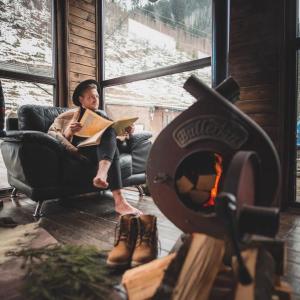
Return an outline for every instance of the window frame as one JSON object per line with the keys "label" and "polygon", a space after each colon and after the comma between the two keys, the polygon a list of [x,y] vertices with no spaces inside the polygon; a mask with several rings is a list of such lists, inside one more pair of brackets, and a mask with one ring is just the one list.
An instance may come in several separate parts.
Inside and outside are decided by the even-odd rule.
{"label": "window frame", "polygon": [[296,207],[300,207],[300,203],[297,200],[297,128],[297,124],[298,94],[300,95],[300,87],[298,84],[298,76],[300,76],[300,69],[298,69],[298,59],[300,59],[300,30],[298,20],[300,17],[298,10],[299,0],[290,1],[287,5],[286,14],[286,38],[288,58],[287,63],[286,72],[288,80],[287,95],[291,100],[287,108],[287,116],[290,121],[288,125],[293,126],[290,130],[291,134],[285,139],[290,138],[289,149],[286,151],[292,150],[288,162],[289,166],[288,171],[289,176],[287,180],[288,187],[288,191],[292,191],[287,196],[287,203],[283,203],[283,208],[287,208],[289,206]]}
{"label": "window frame", "polygon": [[297,152],[296,140],[297,110],[297,71],[300,72],[297,67],[297,51],[300,51],[300,36],[297,38],[297,15],[298,13],[297,0],[292,0],[283,2],[283,17],[282,32],[279,33],[282,38],[281,61],[280,83],[279,120],[280,126],[279,131],[281,162],[282,177],[280,198],[280,208],[283,210],[289,207],[300,207],[300,203],[296,201],[297,192],[296,189],[297,185],[296,181],[297,177],[296,170],[297,162],[296,164]]}
{"label": "window frame", "polygon": [[[67,61],[67,41],[66,37],[67,31],[67,14],[68,0],[52,0],[52,31],[53,55],[52,59],[53,65],[53,77],[42,76],[14,71],[8,70],[0,69],[0,79],[7,79],[28,82],[44,84],[48,84],[53,86],[53,106],[65,106],[67,102],[67,93],[66,82],[67,67],[66,69]],[[0,189],[0,199],[7,196],[12,190],[11,186],[9,186]]]}
{"label": "window frame", "polygon": [[100,83],[102,99],[100,108],[104,110],[105,104],[105,88],[150,79],[191,71],[210,66],[212,67],[212,86],[215,87],[228,76],[228,56],[229,32],[230,0],[219,1],[217,0],[212,0],[212,56],[200,59],[193,60],[177,64],[141,72],[108,79],[105,79],[105,74],[104,39],[104,23],[105,15],[104,0],[96,0],[96,13],[97,17],[96,24],[97,48],[97,63],[98,67],[97,74],[97,79]]}
{"label": "window frame", "polygon": [[53,77],[44,76],[21,72],[9,70],[5,70],[0,68],[0,79],[7,79],[28,82],[44,84],[53,85],[53,105],[56,106],[61,103],[57,91],[59,75],[58,77],[59,68],[58,67],[61,54],[58,48],[59,40],[62,39],[59,28],[59,25],[62,19],[62,18],[58,12],[63,9],[63,4],[65,0],[61,1],[57,0],[51,0],[52,2],[52,44],[53,54],[52,58],[53,68]]}

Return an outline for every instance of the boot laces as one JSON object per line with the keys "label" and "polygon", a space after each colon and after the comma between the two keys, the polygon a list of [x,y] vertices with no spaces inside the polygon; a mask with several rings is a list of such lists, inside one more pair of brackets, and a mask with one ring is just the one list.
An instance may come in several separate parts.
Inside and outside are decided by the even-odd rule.
{"label": "boot laces", "polygon": [[130,245],[130,238],[129,240],[130,234],[130,229],[128,228],[125,229],[127,230],[122,229],[121,231],[121,222],[120,222],[116,225],[115,229],[114,238],[114,246],[117,246],[120,241],[126,241],[127,245]]}
{"label": "boot laces", "polygon": [[[156,250],[157,254],[160,254],[161,252],[161,243],[158,237],[158,233],[157,230],[155,230],[155,224],[152,224],[152,226],[147,228],[141,224],[139,230],[139,232],[136,244],[140,246],[143,242],[144,242],[150,245],[154,245]],[[155,231],[155,235],[154,232],[154,230]]]}
{"label": "boot laces", "polygon": [[[155,240],[155,238],[153,238],[152,234],[154,230],[153,225],[148,227],[147,225],[147,227],[142,224],[141,223],[139,230],[140,228],[139,232],[137,244],[141,244],[142,242],[146,242],[152,245]],[[157,237],[157,232],[156,235]]]}

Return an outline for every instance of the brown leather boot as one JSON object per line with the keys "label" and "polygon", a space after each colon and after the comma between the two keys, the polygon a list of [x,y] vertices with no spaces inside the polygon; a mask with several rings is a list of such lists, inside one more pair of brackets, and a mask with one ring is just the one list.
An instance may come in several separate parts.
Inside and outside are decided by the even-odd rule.
{"label": "brown leather boot", "polygon": [[132,214],[128,214],[120,216],[119,222],[116,228],[117,232],[115,240],[114,248],[110,252],[107,259],[107,265],[113,267],[125,267],[130,265],[132,255],[136,240],[137,229],[136,226],[136,215]]}
{"label": "brown leather boot", "polygon": [[138,230],[137,234],[137,238],[134,251],[133,252],[132,260],[131,264],[133,267],[149,262],[157,257],[158,251],[158,247],[157,222],[157,218],[152,215],[142,215],[137,218],[137,228]]}

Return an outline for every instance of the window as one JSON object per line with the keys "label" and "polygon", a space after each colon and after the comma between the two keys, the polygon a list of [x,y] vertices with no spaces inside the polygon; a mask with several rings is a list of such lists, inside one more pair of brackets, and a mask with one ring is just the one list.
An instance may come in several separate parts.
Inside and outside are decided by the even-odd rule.
{"label": "window", "polygon": [[194,74],[205,82],[210,86],[210,67],[204,68],[189,72],[178,73],[161,77],[109,87],[105,89],[105,100],[107,113],[114,119],[139,116],[139,119],[136,124],[136,131],[139,127],[151,132],[155,138],[162,129],[184,110],[194,103],[195,98],[183,89],[183,85],[190,75]]}
{"label": "window", "polygon": [[103,72],[104,101],[106,110],[112,118],[124,117],[124,107],[128,116],[139,116],[136,128],[151,131],[155,136],[176,116],[191,105],[195,101],[183,88],[183,84],[192,73],[211,86],[211,69],[210,64],[212,33],[212,7],[211,0],[162,0],[155,2],[144,0],[103,0],[103,49],[104,61]]}
{"label": "window", "polygon": [[[54,30],[54,0],[30,0],[20,1],[0,0],[1,21],[0,24],[0,79],[2,83],[6,107],[6,115],[15,113],[20,105],[27,104],[53,105],[55,90],[55,71]],[[0,189],[9,186],[5,178],[6,170],[3,164],[2,157],[0,154]]]}
{"label": "window", "polygon": [[300,51],[300,23],[299,19],[300,15],[300,9],[299,0],[297,0],[296,27],[296,34],[297,56],[297,66],[296,64],[297,72],[297,76],[296,80],[297,84],[297,119],[296,130],[297,134],[296,138],[297,152],[296,173],[296,202],[300,203]]}
{"label": "window", "polygon": [[211,56],[211,5],[210,0],[202,1],[187,1],[191,5],[187,5],[182,1],[167,0],[159,1],[153,4],[149,1],[120,1],[106,0],[104,9],[105,13],[104,49],[105,59],[105,79],[117,77],[172,65]]}

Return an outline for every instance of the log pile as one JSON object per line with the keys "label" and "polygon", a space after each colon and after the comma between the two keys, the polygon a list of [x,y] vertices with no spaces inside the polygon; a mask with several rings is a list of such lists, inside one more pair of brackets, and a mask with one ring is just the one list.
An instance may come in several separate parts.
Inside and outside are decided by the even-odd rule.
{"label": "log pile", "polygon": [[227,267],[224,263],[226,257],[225,250],[226,246],[223,240],[216,239],[203,234],[194,233],[188,237],[177,251],[165,257],[158,259],[147,264],[127,271],[123,276],[122,283],[126,290],[129,300],[144,300],[148,299],[157,300],[165,299],[180,300],[242,300],[291,299],[291,288],[285,283],[280,280],[274,259],[263,247],[255,247],[255,242],[241,253],[246,266],[253,280],[250,284],[243,284],[239,282],[238,263],[234,256],[231,265]]}

